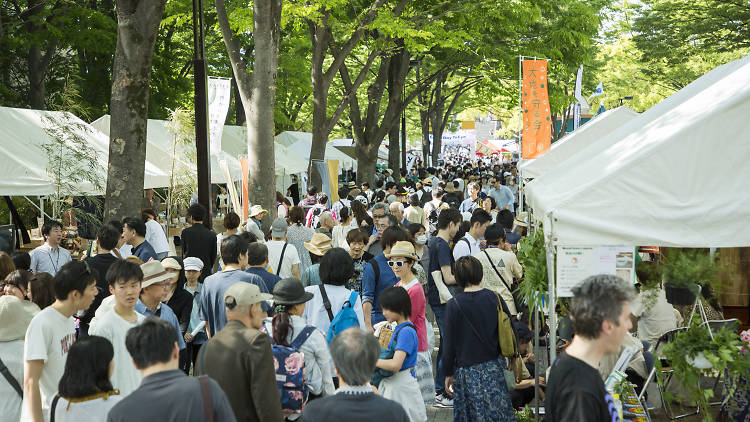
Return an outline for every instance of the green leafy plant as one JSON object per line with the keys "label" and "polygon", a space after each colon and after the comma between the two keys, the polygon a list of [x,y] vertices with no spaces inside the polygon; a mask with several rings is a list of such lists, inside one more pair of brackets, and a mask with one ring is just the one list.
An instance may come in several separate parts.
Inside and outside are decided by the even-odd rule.
{"label": "green leafy plant", "polygon": [[515,418],[516,422],[534,422],[535,420],[533,411],[527,406],[526,406],[520,411],[515,411]]}
{"label": "green leafy plant", "polygon": [[173,135],[172,152],[172,159],[170,175],[170,186],[167,197],[167,222],[172,224],[172,219],[179,216],[181,209],[187,208],[191,197],[197,186],[197,180],[192,169],[187,163],[194,162],[196,153],[194,145],[194,117],[191,111],[180,108],[170,111],[170,117],[166,126],[167,130]]}
{"label": "green leafy plant", "polygon": [[540,228],[528,236],[522,237],[518,244],[518,259],[524,269],[524,277],[517,290],[520,294],[523,300],[528,306],[530,310],[536,309],[543,311],[544,306],[543,297],[548,294],[548,278],[546,252],[543,232]]}
{"label": "green leafy plant", "polygon": [[716,257],[700,249],[671,249],[662,260],[660,271],[664,281],[674,286],[683,287],[689,287],[695,284],[703,285],[708,285],[715,289],[719,287],[722,268],[717,262]]}
{"label": "green leafy plant", "polygon": [[633,384],[628,381],[627,378],[623,378],[617,382],[614,386],[613,391],[614,394],[617,394],[621,401],[625,401],[625,398],[629,397],[633,388]]}
{"label": "green leafy plant", "polygon": [[[662,353],[674,371],[674,377],[682,383],[688,395],[687,399],[698,405],[704,421],[712,421],[713,419],[709,410],[709,402],[714,396],[713,389],[704,389],[701,384],[701,376],[716,376],[726,371],[730,374],[750,374],[750,360],[743,353],[741,349],[744,343],[736,332],[725,329],[712,331],[713,337],[706,326],[699,325],[699,318],[695,318],[688,329],[676,335],[674,340],[663,347]],[[696,360],[702,357],[711,364],[711,368],[702,368],[696,367]],[[735,387],[731,386],[725,394],[730,397],[734,392]],[[667,395],[668,400],[674,401],[674,398]],[[660,367],[658,358],[655,363]]]}

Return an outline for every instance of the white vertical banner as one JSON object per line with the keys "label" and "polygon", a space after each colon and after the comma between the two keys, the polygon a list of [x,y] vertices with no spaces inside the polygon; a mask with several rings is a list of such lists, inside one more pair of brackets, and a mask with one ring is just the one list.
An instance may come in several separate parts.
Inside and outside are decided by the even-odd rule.
{"label": "white vertical banner", "polygon": [[222,150],[221,143],[223,128],[231,99],[231,79],[209,77],[207,86],[208,102],[210,149],[213,155],[217,155]]}
{"label": "white vertical banner", "polygon": [[581,115],[581,103],[577,102],[574,107],[574,123],[573,128],[574,132],[580,125]]}

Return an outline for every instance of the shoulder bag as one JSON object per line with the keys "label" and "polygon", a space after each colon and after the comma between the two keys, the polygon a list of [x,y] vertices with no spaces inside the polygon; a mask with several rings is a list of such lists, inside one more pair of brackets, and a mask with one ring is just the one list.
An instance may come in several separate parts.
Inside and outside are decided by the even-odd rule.
{"label": "shoulder bag", "polygon": [[18,394],[23,399],[23,390],[18,381],[15,379],[1,359],[0,360],[0,372],[6,379],[11,386]]}

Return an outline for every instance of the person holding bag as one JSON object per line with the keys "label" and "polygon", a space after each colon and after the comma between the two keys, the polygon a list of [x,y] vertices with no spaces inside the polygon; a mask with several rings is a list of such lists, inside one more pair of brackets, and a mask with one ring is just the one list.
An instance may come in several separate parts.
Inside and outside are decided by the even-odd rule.
{"label": "person holding bag", "polygon": [[515,377],[508,371],[505,356],[513,356],[518,353],[514,335],[510,327],[509,312],[505,302],[493,292],[480,286],[483,276],[482,266],[476,257],[465,256],[455,262],[454,273],[457,283],[463,290],[446,303],[442,336],[444,350],[442,364],[446,391],[453,391],[454,422],[483,420],[484,421],[513,422],[515,418],[509,391],[515,384]]}

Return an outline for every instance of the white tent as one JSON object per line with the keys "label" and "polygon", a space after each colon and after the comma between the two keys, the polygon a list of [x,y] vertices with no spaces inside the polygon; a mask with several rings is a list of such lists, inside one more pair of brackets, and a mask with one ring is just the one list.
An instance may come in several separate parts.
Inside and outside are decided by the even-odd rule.
{"label": "white tent", "polygon": [[[308,167],[308,160],[290,150],[280,143],[276,142],[274,148],[274,155],[276,171],[276,175],[290,174],[288,175],[306,172]],[[222,138],[222,150],[235,157],[247,156],[247,128],[243,126],[230,126],[224,126]]]}
{"label": "white tent", "polygon": [[[0,107],[0,128],[2,128],[2,140],[3,164],[0,168],[0,195],[46,195],[54,193],[55,189],[54,183],[48,172],[50,165],[44,146],[54,143],[47,130],[59,128],[70,131],[71,135],[83,140],[95,155],[98,165],[95,169],[81,168],[80,172],[92,172],[102,180],[101,187],[106,189],[106,181],[109,139],[102,133],[69,112],[49,111]],[[157,187],[169,179],[167,174],[152,163],[146,161],[144,188]],[[104,189],[98,189],[89,183],[83,183],[78,186],[78,193],[93,194],[102,194]],[[74,150],[79,148],[72,142],[66,146]]]}
{"label": "white tent", "polygon": [[[308,160],[309,160],[312,144],[312,134],[307,132],[285,131],[276,136],[275,140],[277,144],[282,144],[290,150]],[[338,160],[340,165],[340,169],[356,168],[356,160],[335,148],[334,146],[328,143],[325,150],[325,159]]]}
{"label": "white tent", "polygon": [[553,144],[547,152],[535,159],[525,160],[517,166],[522,176],[527,179],[535,178],[542,175],[548,170],[563,162],[568,158],[589,145],[608,135],[619,127],[639,115],[627,107],[619,107],[603,113]]}
{"label": "white tent", "polygon": [[[171,172],[173,156],[176,156],[176,160],[196,172],[196,163],[186,160],[188,148],[195,149],[194,145],[179,145],[175,154],[173,150],[174,135],[167,128],[168,121],[153,119],[149,119],[147,125],[147,137],[146,160],[155,164],[164,172],[168,174]],[[232,156],[223,152],[217,154],[211,153],[211,183],[225,183],[226,181],[219,163],[220,160],[225,160],[230,170],[233,179],[238,181],[241,177],[240,162]],[[105,115],[91,123],[92,125],[109,136],[110,124],[110,115]],[[169,179],[163,186],[169,186]]]}
{"label": "white tent", "polygon": [[535,214],[546,222],[544,229],[556,245],[647,245],[693,247],[731,247],[750,246],[750,194],[746,186],[750,177],[750,131],[746,128],[750,112],[750,55],[713,70],[613,132],[610,136],[594,143],[530,184],[527,190]]}

